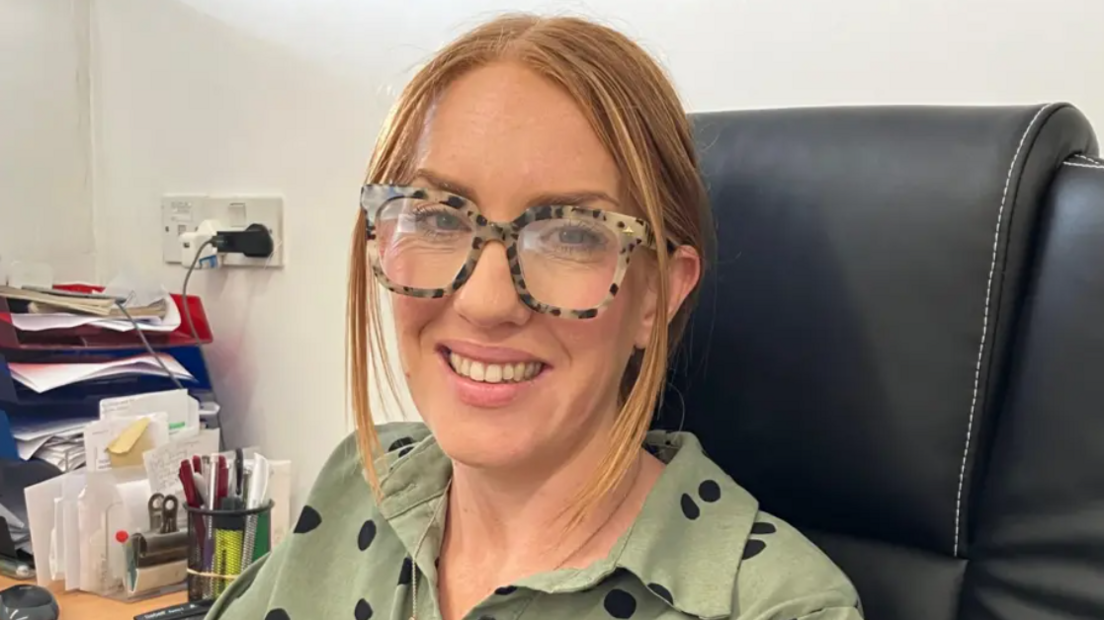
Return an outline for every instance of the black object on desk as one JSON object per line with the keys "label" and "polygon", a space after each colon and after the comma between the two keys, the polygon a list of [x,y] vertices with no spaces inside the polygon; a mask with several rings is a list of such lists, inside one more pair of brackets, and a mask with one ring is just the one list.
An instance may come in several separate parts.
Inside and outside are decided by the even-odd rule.
{"label": "black object on desk", "polygon": [[[0,503],[13,515],[27,523],[27,512],[24,492],[26,488],[60,475],[60,471],[51,464],[40,460],[32,459],[28,461],[0,460]],[[33,564],[33,559],[31,555],[18,550],[6,519],[0,516],[0,556],[10,561],[20,564]],[[14,574],[13,578],[26,578]]]}
{"label": "black object on desk", "polygon": [[134,620],[186,620],[203,618],[212,605],[212,602],[189,602],[134,616]]}
{"label": "black object on desk", "polygon": [[58,620],[60,612],[57,601],[49,590],[38,586],[21,584],[11,587],[0,592],[0,618],[18,618],[22,620]]}

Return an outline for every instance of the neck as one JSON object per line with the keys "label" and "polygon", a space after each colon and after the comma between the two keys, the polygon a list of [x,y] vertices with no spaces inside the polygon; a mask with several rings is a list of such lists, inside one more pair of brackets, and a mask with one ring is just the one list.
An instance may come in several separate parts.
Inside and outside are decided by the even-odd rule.
{"label": "neck", "polygon": [[600,550],[604,537],[595,537],[596,532],[608,524],[617,527],[615,515],[621,507],[635,502],[626,501],[633,493],[639,467],[635,467],[628,476],[573,528],[566,529],[572,514],[567,510],[581,489],[580,482],[590,480],[607,448],[604,440],[609,434],[609,429],[603,428],[584,434],[590,439],[565,458],[561,453],[555,463],[538,463],[505,471],[474,469],[455,463],[446,524],[445,554],[463,557],[478,556],[487,567],[501,573],[501,583],[541,570],[549,570],[577,555],[573,550],[593,540]]}

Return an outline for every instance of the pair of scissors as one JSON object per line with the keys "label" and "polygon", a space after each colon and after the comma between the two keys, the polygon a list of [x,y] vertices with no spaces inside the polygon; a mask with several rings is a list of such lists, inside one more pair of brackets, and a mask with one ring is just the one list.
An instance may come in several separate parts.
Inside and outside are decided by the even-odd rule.
{"label": "pair of scissors", "polygon": [[178,499],[173,495],[164,495],[160,493],[155,493],[150,498],[148,504],[151,532],[164,534],[177,532],[177,519]]}

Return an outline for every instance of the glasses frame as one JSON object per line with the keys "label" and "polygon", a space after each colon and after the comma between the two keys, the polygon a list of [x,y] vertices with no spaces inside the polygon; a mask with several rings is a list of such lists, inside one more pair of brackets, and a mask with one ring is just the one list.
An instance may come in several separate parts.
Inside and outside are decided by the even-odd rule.
{"label": "glasses frame", "polygon": [[[610,305],[618,292],[635,250],[641,246],[656,250],[655,238],[648,223],[640,218],[612,211],[569,205],[542,205],[530,207],[515,219],[504,222],[489,221],[480,211],[477,205],[469,199],[443,190],[411,186],[375,184],[362,186],[360,204],[366,216],[367,251],[374,275],[387,289],[395,293],[420,298],[442,298],[455,292],[469,280],[484,249],[489,242],[496,241],[504,245],[514,288],[523,304],[537,312],[570,319],[589,319],[597,316]],[[522,229],[530,223],[550,219],[585,220],[598,224],[613,232],[621,244],[617,266],[606,297],[596,306],[578,309],[558,307],[538,301],[528,290],[518,255],[517,242]],[[382,270],[376,236],[376,218],[390,201],[402,198],[431,201],[462,212],[474,226],[472,244],[467,258],[450,284],[442,288],[417,288],[400,285],[389,279]],[[669,241],[668,250],[673,252],[675,245]]]}

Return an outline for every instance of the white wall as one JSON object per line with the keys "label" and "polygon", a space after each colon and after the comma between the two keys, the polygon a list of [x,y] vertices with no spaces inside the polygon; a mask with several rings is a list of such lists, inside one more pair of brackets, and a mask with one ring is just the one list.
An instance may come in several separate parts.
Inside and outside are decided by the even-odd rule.
{"label": "white wall", "polygon": [[0,0],[0,283],[11,261],[50,262],[58,278],[94,281],[95,275],[89,160],[89,110],[87,42],[88,17],[87,4],[81,0]]}
{"label": "white wall", "polygon": [[908,0],[772,0],[768,2],[606,0],[588,5],[539,2],[331,0],[94,0],[92,19],[97,240],[99,274],[104,279],[120,268],[146,270],[177,286],[183,271],[160,265],[158,201],[164,192],[276,192],[286,196],[287,267],[281,271],[199,274],[193,290],[205,296],[218,338],[212,357],[225,407],[227,436],[232,443],[257,443],[275,456],[294,458],[299,468],[296,488],[303,492],[335,442],[347,431],[343,391],[343,301],[346,249],[359,186],[379,122],[411,67],[460,30],[501,9],[578,10],[597,15],[641,40],[667,63],[692,110],[862,102],[992,103],[1073,100],[1104,130],[1104,4],[1098,0]]}

